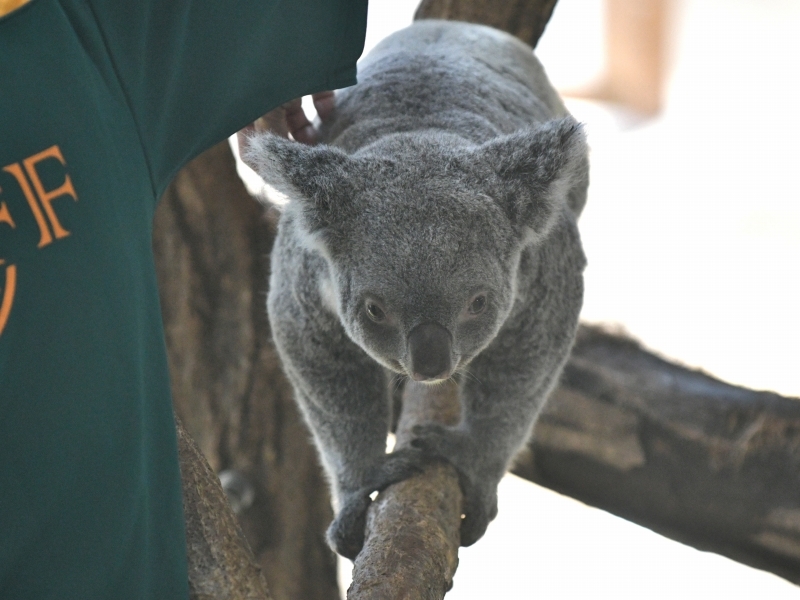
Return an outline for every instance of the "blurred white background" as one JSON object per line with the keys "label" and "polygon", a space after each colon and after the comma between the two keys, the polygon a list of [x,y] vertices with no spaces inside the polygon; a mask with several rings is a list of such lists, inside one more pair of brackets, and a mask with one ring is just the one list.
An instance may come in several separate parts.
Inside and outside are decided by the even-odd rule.
{"label": "blurred white background", "polygon": [[[800,194],[797,180],[800,173],[800,0],[675,0],[666,3],[665,35],[666,49],[663,101],[657,116],[646,117],[620,105],[567,97],[568,108],[586,125],[592,152],[592,184],[580,228],[589,262],[586,276],[585,321],[618,323],[651,349],[736,384],[800,397]],[[777,577],[711,554],[699,552],[578,502],[510,476],[500,486],[500,513],[480,543],[460,551],[460,564],[449,600],[538,598],[691,599],[800,599],[800,589]],[[536,52],[557,88],[585,96],[605,73],[603,0],[560,0]],[[366,50],[393,31],[409,24],[418,0],[371,0]],[[350,563],[342,560],[343,591],[348,586]]]}

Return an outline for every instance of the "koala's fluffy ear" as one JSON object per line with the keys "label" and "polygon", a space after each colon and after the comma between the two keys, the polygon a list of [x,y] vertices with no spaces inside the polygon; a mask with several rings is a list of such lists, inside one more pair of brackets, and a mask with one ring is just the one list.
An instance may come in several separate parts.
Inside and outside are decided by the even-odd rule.
{"label": "koala's fluffy ear", "polygon": [[[522,228],[526,234],[538,238],[545,237],[565,205],[573,203],[569,197],[577,186],[579,194],[583,192],[588,181],[588,148],[582,126],[572,116],[546,123],[535,129],[522,131],[490,141],[479,148],[484,158],[492,165],[500,180],[500,192],[497,198],[515,225]],[[582,206],[570,206],[578,213]]]}
{"label": "koala's fluffy ear", "polygon": [[341,150],[328,146],[309,146],[268,133],[250,136],[242,159],[270,185],[293,201],[301,203],[305,225],[311,233],[330,226],[345,217],[358,180],[356,162]]}

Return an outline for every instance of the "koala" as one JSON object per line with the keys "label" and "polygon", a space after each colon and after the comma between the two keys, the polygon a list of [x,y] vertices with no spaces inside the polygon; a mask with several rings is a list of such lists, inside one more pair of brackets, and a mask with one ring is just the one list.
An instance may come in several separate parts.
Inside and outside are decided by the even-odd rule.
{"label": "koala", "polygon": [[[476,24],[422,20],[388,37],[359,63],[359,84],[338,93],[334,116],[320,127],[321,145],[307,146],[267,134],[252,137],[245,158],[267,182],[290,199],[280,218],[272,259],[268,311],[274,341],[329,478],[338,510],[327,537],[335,551],[352,560],[363,546],[365,517],[371,494],[411,475],[433,458],[447,460],[457,469],[464,496],[461,545],[478,541],[497,512],[497,486],[518,451],[525,445],[540,409],[556,383],[573,341],[582,302],[585,261],[576,222],[585,202],[588,183],[588,152],[583,129],[568,113],[529,47],[507,34]],[[386,453],[386,440],[392,414],[390,383],[396,376],[432,385],[454,378],[460,388],[461,418],[457,426],[417,425],[410,447]]]}

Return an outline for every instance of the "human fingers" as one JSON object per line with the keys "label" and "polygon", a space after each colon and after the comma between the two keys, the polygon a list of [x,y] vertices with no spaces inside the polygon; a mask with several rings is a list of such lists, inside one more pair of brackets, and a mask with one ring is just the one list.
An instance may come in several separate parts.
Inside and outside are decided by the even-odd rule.
{"label": "human fingers", "polygon": [[285,113],[288,129],[294,139],[299,142],[310,145],[313,145],[316,141],[316,132],[314,128],[303,111],[301,97],[287,103],[283,106]]}
{"label": "human fingers", "polygon": [[326,91],[311,95],[312,96],[313,103],[321,121],[324,122],[329,118],[333,111],[335,103],[335,96],[333,91]]}

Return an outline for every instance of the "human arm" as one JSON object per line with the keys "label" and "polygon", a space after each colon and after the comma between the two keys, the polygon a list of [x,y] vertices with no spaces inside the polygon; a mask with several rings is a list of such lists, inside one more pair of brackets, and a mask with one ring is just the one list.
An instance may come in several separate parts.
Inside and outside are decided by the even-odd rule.
{"label": "human arm", "polygon": [[114,62],[115,69],[140,132],[141,141],[149,162],[156,195],[161,193],[179,167],[200,152],[274,108],[303,95],[352,85],[355,81],[355,62],[362,50],[366,13],[366,0],[316,0],[309,3],[244,1],[231,8],[225,4],[155,0],[132,4],[91,0],[91,8]]}

